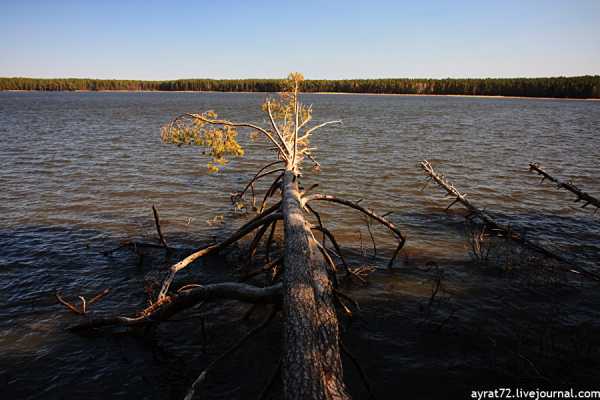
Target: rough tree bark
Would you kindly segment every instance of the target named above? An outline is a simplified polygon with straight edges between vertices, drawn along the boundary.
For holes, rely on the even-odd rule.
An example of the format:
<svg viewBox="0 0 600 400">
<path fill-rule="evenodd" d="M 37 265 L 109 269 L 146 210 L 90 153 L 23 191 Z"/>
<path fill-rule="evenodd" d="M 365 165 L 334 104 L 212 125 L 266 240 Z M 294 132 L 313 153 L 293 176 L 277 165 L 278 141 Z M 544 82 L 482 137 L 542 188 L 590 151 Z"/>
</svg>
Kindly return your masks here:
<svg viewBox="0 0 600 400">
<path fill-rule="evenodd" d="M 285 236 L 283 285 L 283 308 L 285 321 L 283 327 L 284 352 L 283 359 L 283 379 L 286 399 L 349 399 L 343 379 L 339 345 L 339 331 L 337 317 L 333 303 L 333 288 L 323 256 L 317 246 L 301 206 L 302 202 L 295 174 L 288 170 L 284 173 L 282 210 L 284 218 Z"/>
</svg>

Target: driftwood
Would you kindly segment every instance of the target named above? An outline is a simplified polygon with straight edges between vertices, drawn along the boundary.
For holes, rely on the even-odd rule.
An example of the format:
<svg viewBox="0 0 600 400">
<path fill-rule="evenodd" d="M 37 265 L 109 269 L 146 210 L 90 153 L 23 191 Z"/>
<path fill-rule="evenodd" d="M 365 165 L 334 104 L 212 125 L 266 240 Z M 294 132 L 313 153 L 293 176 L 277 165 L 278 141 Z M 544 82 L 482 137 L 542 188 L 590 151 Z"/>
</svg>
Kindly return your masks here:
<svg viewBox="0 0 600 400">
<path fill-rule="evenodd" d="M 550 251 L 538 244 L 531 241 L 508 226 L 505 226 L 495 221 L 493 217 L 485 211 L 478 208 L 466 198 L 466 195 L 462 193 L 451 184 L 445 176 L 435 171 L 428 161 L 424 160 L 419 164 L 427 176 L 446 191 L 447 195 L 455 198 L 446 209 L 447 210 L 455 204 L 460 203 L 469 211 L 468 218 L 478 218 L 489 230 L 505 237 L 544 256 L 558 261 L 560 265 L 568 271 L 583 275 L 589 278 L 600 281 L 600 276 L 581 267 L 576 265 L 562 256 Z"/>
<path fill-rule="evenodd" d="M 546 179 L 555 184 L 558 189 L 564 189 L 576 195 L 574 202 L 578 202 L 583 201 L 584 203 L 581 208 L 585 208 L 590 204 L 596 207 L 594 214 L 600 209 L 600 200 L 594 197 L 583 191 L 570 182 L 564 182 L 554 177 L 541 168 L 540 163 L 529 163 L 529 170 L 538 174 L 542 176 L 541 184 Z"/>
<path fill-rule="evenodd" d="M 277 159 L 263 166 L 239 192 L 232 196 L 232 201 L 237 204 L 250 189 L 254 200 L 254 185 L 257 180 L 276 175 L 265 195 L 256 215 L 227 238 L 215 244 L 197 250 L 170 267 L 165 276 L 159 294 L 154 302 L 135 316 L 93 317 L 71 329 L 78 331 L 117 325 L 131 327 L 161 322 L 200 303 L 215 299 L 232 299 L 252 303 L 273 303 L 282 310 L 282 337 L 281 374 L 283 382 L 283 394 L 286 399 L 350 399 L 343 377 L 337 309 L 341 294 L 334 289 L 337 283 L 336 268 L 326 247 L 316 240 L 311 229 L 316 228 L 329 238 L 341 258 L 341 250 L 332 233 L 325 228 L 314 203 L 321 201 L 332 202 L 355 209 L 388 228 L 399 241 L 390 262 L 390 267 L 405 242 L 405 238 L 398 228 L 384 217 L 354 202 L 323 194 L 307 195 L 312 187 L 302 193 L 300 183 L 304 159 L 315 160 L 308 141 L 318 129 L 341 121 L 331 121 L 309 127 L 312 109 L 298 102 L 299 75 L 291 75 L 291 91 L 282 95 L 279 101 L 268 100 L 264 107 L 271 125 L 267 128 L 247 123 L 238 123 L 214 118 L 214 113 L 180 115 L 162 129 L 162 141 L 179 144 L 205 144 L 217 161 L 222 161 L 223 149 L 228 148 L 236 149 L 233 130 L 239 128 L 249 129 L 262 136 L 271 143 Z M 189 284 L 174 292 L 172 288 L 177 273 L 207 255 L 220 251 L 254 233 L 254 238 L 249 249 L 249 259 L 256 255 L 262 238 L 270 228 L 265 245 L 266 261 L 264 265 L 246 274 L 241 280 L 246 281 L 259 274 L 276 269 L 271 285 L 263 288 L 250 283 L 230 282 L 207 285 Z M 279 254 L 272 254 L 276 223 L 283 222 L 283 245 L 277 248 Z M 191 398 L 199 384 L 207 377 L 204 370 L 189 390 L 187 398 Z M 319 226 L 312 224 L 306 218 L 311 215 L 317 215 Z M 277 198 L 276 203 L 267 208 L 266 203 L 272 198 Z M 368 272 L 363 269 L 353 273 L 359 276 Z M 351 270 L 342 257 L 345 271 Z M 269 169 L 280 163 L 282 168 Z M 157 229 L 161 238 L 160 225 L 157 221 Z M 201 135 L 213 135 L 207 139 Z"/>
</svg>

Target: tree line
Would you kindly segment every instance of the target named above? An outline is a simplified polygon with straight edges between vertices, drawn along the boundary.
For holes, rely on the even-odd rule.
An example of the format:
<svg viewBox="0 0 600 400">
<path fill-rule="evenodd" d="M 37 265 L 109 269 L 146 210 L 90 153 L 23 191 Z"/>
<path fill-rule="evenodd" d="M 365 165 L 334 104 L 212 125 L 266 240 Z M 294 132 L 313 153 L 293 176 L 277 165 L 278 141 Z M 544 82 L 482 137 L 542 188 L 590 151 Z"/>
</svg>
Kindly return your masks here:
<svg viewBox="0 0 600 400">
<path fill-rule="evenodd" d="M 600 98 L 600 75 L 573 77 L 521 78 L 441 79 L 359 79 L 337 80 L 306 80 L 303 84 L 303 92 L 371 93 L 378 94 L 417 94 L 440 95 L 478 95 L 569 98 Z M 81 79 L 71 78 L 53 79 L 15 78 L 0 78 L 0 90 L 79 91 L 107 91 L 116 90 L 139 91 L 208 91 L 231 92 L 280 92 L 285 90 L 284 81 L 279 79 L 185 79 L 160 81 Z"/>
</svg>

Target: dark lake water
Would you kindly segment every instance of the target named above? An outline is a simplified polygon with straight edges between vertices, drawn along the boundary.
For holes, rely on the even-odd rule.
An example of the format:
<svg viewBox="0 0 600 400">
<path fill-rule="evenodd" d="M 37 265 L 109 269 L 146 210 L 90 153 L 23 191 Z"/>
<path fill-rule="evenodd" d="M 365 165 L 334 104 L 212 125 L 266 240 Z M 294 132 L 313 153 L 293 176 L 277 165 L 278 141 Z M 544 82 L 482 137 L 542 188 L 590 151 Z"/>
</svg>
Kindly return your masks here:
<svg viewBox="0 0 600 400">
<path fill-rule="evenodd" d="M 160 126 L 182 112 L 218 111 L 223 118 L 266 124 L 260 109 L 265 94 L 213 93 L 0 93 L 0 388 L 20 398 L 78 398 L 88 391 L 124 398 L 134 391 L 144 398 L 170 397 L 169 384 L 158 379 L 180 361 L 159 364 L 136 340 L 112 338 L 81 339 L 62 330 L 78 318 L 57 305 L 53 294 L 59 289 L 68 294 L 91 294 L 109 286 L 114 292 L 97 306 L 101 311 L 136 310 L 143 302 L 143 278 L 150 266 L 140 267 L 136 256 L 125 250 L 109 256 L 102 254 L 128 238 L 153 238 L 152 203 L 159 208 L 166 238 L 175 245 L 191 249 L 230 231 L 244 219 L 232 212 L 228 196 L 242 186 L 270 154 L 261 144 L 242 139 L 247 149 L 245 158 L 233 160 L 218 174 L 208 174 L 200 149 L 163 145 L 160 140 Z M 317 176 L 307 171 L 306 185 L 318 181 L 320 191 L 364 202 L 380 213 L 393 212 L 389 217 L 409 238 L 395 268 L 434 261 L 440 264 L 470 262 L 461 213 L 444 211 L 443 191 L 431 185 L 423 191 L 424 177 L 416 163 L 427 158 L 475 203 L 543 245 L 593 270 L 600 259 L 600 216 L 572 202 L 572 195 L 558 190 L 528 172 L 528 162 L 537 161 L 556 176 L 572 181 L 592 195 L 600 196 L 600 102 L 585 101 L 419 96 L 319 95 L 304 95 L 303 102 L 313 104 L 315 122 L 341 118 L 343 125 L 322 130 L 313 141 L 322 170 Z M 322 213 L 346 249 L 353 249 L 351 261 L 359 264 L 361 247 L 370 252 L 371 243 L 361 216 L 327 206 Z M 384 268 L 393 244 L 384 229 L 375 228 L 379 257 L 370 258 L 369 265 Z M 381 276 L 373 289 L 363 289 L 360 296 L 394 296 L 388 285 L 401 279 Z M 225 224 L 206 223 L 217 215 L 223 215 Z M 152 384 L 160 381 L 161 391 L 154 391 Z M 134 372 L 147 367 L 148 374 Z"/>
</svg>

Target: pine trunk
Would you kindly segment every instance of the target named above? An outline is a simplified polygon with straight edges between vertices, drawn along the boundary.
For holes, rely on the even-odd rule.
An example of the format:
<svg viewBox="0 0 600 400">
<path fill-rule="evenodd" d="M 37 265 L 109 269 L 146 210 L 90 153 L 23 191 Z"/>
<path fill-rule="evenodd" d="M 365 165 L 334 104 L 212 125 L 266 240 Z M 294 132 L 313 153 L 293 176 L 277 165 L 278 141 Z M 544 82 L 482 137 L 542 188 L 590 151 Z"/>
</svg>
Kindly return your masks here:
<svg viewBox="0 0 600 400">
<path fill-rule="evenodd" d="M 283 370 L 284 395 L 287 400 L 326 399 L 350 399 L 344 384 L 339 343 L 339 331 L 338 322 L 333 302 L 333 289 L 324 258 L 316 243 L 301 207 L 300 194 L 296 177 L 292 171 L 288 170 L 284 173 L 282 209 L 284 220 L 285 247 L 284 251 L 283 298 L 284 323 L 283 332 L 284 347 Z"/>
</svg>

